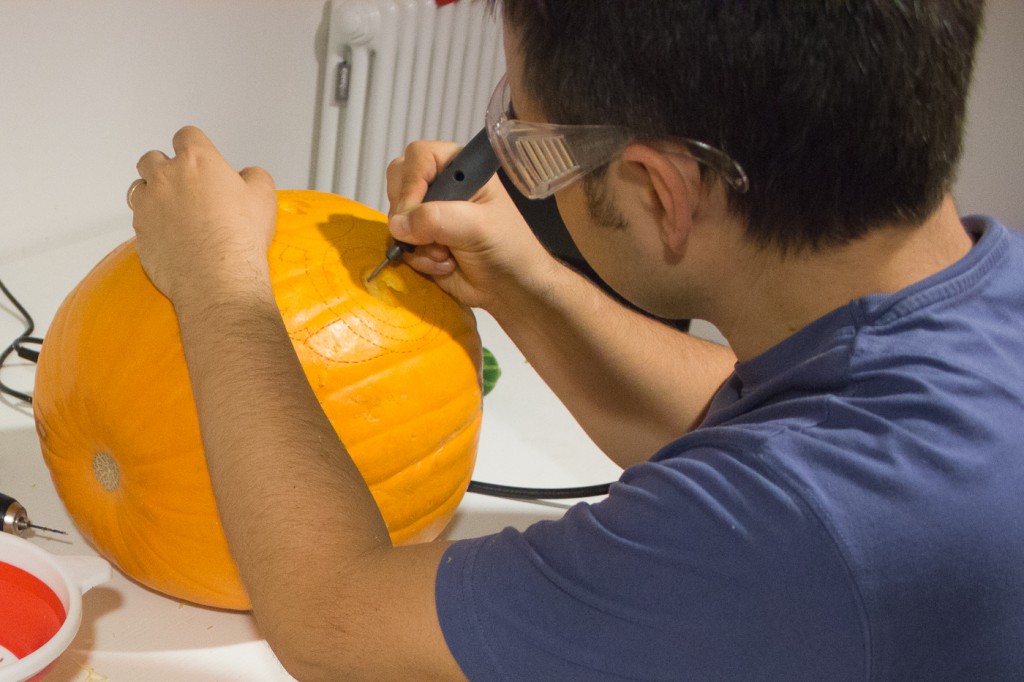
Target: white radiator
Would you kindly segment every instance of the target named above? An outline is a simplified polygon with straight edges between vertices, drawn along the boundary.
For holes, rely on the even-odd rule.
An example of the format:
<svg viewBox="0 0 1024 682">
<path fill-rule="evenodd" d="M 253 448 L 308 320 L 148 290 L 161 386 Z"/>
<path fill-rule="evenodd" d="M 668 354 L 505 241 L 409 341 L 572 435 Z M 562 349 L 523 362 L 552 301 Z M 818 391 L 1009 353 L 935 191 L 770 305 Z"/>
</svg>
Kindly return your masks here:
<svg viewBox="0 0 1024 682">
<path fill-rule="evenodd" d="M 504 71 L 500 20 L 479 0 L 332 0 L 329 10 L 325 72 L 316 154 L 314 189 L 336 193 L 386 212 L 385 172 L 388 162 L 402 153 L 409 142 L 418 139 L 445 139 L 465 144 L 483 126 L 484 112 L 490 93 Z"/>
</svg>

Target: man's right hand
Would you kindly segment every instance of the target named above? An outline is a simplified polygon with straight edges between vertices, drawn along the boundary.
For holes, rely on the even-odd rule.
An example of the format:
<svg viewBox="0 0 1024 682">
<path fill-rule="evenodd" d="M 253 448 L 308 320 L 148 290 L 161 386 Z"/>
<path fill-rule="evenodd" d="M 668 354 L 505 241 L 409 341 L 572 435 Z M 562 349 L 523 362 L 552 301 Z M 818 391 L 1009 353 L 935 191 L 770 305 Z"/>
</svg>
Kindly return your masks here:
<svg viewBox="0 0 1024 682">
<path fill-rule="evenodd" d="M 429 185 L 461 150 L 455 143 L 419 141 L 408 145 L 404 155 L 393 160 L 387 169 L 387 192 L 390 203 L 389 224 L 392 237 L 420 247 L 405 256 L 406 262 L 419 272 L 433 277 L 440 287 L 468 306 L 482 308 L 498 316 L 501 306 L 514 305 L 515 292 L 534 292 L 544 287 L 557 263 L 535 237 L 497 177 L 492 178 L 469 202 L 455 201 L 421 202 Z"/>
</svg>

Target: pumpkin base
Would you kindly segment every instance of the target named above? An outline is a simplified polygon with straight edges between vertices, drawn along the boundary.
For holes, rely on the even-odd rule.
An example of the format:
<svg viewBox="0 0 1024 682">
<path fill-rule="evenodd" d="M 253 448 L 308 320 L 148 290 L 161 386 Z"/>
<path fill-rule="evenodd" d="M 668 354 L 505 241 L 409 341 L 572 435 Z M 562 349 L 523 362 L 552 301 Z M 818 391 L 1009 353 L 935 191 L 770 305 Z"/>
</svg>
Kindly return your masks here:
<svg viewBox="0 0 1024 682">
<path fill-rule="evenodd" d="M 114 492 L 120 485 L 120 469 L 116 461 L 109 453 L 102 451 L 97 451 L 93 458 L 92 467 L 96 479 L 106 492 Z"/>
</svg>

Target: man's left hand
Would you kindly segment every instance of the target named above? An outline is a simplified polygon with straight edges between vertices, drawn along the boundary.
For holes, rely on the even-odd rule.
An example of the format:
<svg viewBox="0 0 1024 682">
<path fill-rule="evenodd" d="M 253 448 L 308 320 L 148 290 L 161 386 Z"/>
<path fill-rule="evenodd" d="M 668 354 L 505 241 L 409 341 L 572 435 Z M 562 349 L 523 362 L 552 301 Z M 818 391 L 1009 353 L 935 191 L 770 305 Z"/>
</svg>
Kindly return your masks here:
<svg viewBox="0 0 1024 682">
<path fill-rule="evenodd" d="M 184 127 L 175 134 L 172 141 L 174 157 L 155 149 L 143 155 L 136 166 L 142 182 L 131 191 L 129 199 L 134 213 L 133 225 L 136 231 L 140 258 L 147 274 L 156 286 L 176 305 L 221 294 L 229 297 L 240 296 L 269 284 L 267 252 L 276 225 L 276 197 L 273 179 L 265 170 L 253 167 L 237 172 L 228 164 L 205 134 L 196 127 Z"/>
</svg>

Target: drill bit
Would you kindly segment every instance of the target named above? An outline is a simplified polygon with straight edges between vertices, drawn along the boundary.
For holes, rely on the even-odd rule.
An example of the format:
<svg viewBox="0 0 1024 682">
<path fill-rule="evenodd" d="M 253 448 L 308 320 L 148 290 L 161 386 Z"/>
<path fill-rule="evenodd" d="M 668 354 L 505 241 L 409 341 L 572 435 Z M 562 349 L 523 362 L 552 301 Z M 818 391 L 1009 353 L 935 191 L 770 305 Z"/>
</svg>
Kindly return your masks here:
<svg viewBox="0 0 1024 682">
<path fill-rule="evenodd" d="M 403 253 L 410 252 L 416 247 L 404 242 L 394 240 L 392 244 L 387 248 L 385 258 L 371 273 L 366 280 L 367 284 L 371 281 L 390 264 L 396 261 L 401 257 Z"/>
<path fill-rule="evenodd" d="M 23 532 L 28 529 L 39 530 L 63 535 L 67 535 L 69 534 L 65 531 L 35 524 L 26 521 L 18 528 Z"/>
</svg>

